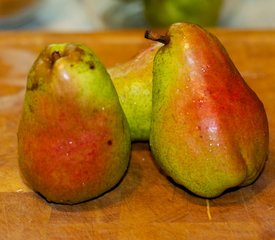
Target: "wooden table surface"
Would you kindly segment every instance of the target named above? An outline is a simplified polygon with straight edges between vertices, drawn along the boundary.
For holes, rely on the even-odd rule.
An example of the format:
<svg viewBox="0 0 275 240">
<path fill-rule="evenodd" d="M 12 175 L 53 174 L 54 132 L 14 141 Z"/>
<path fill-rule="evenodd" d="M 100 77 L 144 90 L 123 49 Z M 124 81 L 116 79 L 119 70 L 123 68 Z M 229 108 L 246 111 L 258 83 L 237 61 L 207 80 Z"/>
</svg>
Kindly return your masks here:
<svg viewBox="0 0 275 240">
<path fill-rule="evenodd" d="M 107 239 L 111 240 L 160 239 L 174 240 L 179 239 L 275 239 L 275 108 L 275 31 L 242 31 L 218 29 L 210 30 L 218 36 L 225 46 L 242 75 L 264 103 L 268 115 L 270 128 L 270 154 L 265 168 L 259 179 L 253 184 L 247 187 L 228 192 L 216 199 L 208 200 L 197 197 L 176 186 L 161 175 L 154 163 L 147 143 L 141 143 L 133 144 L 131 161 L 128 172 L 121 184 L 112 191 L 95 200 L 72 206 L 47 203 L 44 199 L 26 187 L 22 181 L 18 170 L 16 133 L 24 95 L 27 73 L 34 60 L 45 45 L 49 43 L 60 42 L 80 42 L 89 45 L 107 66 L 123 62 L 129 59 L 142 49 L 148 45 L 148 40 L 143 39 L 143 30 L 107 32 L 88 34 L 61 34 L 30 32 L 0 32 L 0 239 L 26 239 L 30 240 L 63 239 Z"/>
</svg>

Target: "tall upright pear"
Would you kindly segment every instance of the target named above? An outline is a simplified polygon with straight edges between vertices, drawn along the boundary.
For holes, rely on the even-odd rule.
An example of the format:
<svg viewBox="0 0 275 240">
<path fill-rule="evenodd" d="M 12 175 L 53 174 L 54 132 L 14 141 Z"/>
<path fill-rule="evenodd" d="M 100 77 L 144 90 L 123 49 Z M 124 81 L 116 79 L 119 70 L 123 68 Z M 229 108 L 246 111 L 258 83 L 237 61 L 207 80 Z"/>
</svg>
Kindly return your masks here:
<svg viewBox="0 0 275 240">
<path fill-rule="evenodd" d="M 32 189 L 42 194 L 48 201 L 72 204 L 95 198 L 109 190 L 117 184 L 124 174 L 127 168 L 130 154 L 130 133 L 127 121 L 119 102 L 117 94 L 108 73 L 100 61 L 90 49 L 85 46 L 78 44 L 64 43 L 66 44 L 52 44 L 45 48 L 32 66 L 28 78 L 22 114 L 18 131 L 18 144 L 19 164 L 22 174 Z"/>
<path fill-rule="evenodd" d="M 153 74 L 153 88 L 152 121 L 150 139 L 150 145 L 156 161 L 166 174 L 170 176 L 177 182 L 196 194 L 203 197 L 217 197 L 227 189 L 237 186 L 244 186 L 250 184 L 258 177 L 264 166 L 268 153 L 268 124 L 264 106 L 255 93 L 246 83 L 234 65 L 225 49 L 216 37 L 197 25 L 184 23 L 176 23 L 170 27 L 167 35 L 159 37 L 147 31 L 147 38 L 155 40 L 164 39 L 166 43 L 157 53 L 154 61 Z"/>
<path fill-rule="evenodd" d="M 163 44 L 155 42 L 128 61 L 108 69 L 110 75 L 119 97 L 120 102 L 130 126 L 131 138 L 132 141 L 149 141 L 151 120 L 152 98 L 152 80 L 153 76 L 152 73 L 154 57 L 157 51 Z"/>
</svg>

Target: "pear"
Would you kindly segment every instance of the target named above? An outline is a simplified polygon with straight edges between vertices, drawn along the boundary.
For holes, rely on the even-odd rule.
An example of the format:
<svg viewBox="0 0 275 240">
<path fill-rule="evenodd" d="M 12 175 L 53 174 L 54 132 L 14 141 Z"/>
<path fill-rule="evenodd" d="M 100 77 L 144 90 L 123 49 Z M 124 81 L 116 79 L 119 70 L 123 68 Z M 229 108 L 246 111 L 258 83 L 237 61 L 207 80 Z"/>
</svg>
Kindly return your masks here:
<svg viewBox="0 0 275 240">
<path fill-rule="evenodd" d="M 260 174 L 267 158 L 269 137 L 267 117 L 263 104 L 252 89 L 248 86 L 235 66 L 219 40 L 213 35 L 197 25 L 185 23 L 176 23 L 171 25 L 166 35 L 159 36 L 149 31 L 145 32 L 148 39 L 166 42 L 155 55 L 153 71 L 152 120 L 150 138 L 150 145 L 154 158 L 161 169 L 177 183 L 199 196 L 209 198 L 220 196 L 227 189 L 239 186 L 245 186 L 254 182 Z"/>
<path fill-rule="evenodd" d="M 218 22 L 221 9 L 223 4 L 223 0 L 168 0 L 143 0 L 144 10 L 144 15 L 149 24 L 154 27 L 167 27 L 171 24 L 175 22 L 182 21 L 195 23 L 204 26 L 215 26 Z"/>
<path fill-rule="evenodd" d="M 110 75 L 119 97 L 120 102 L 130 126 L 131 138 L 132 141 L 149 141 L 151 119 L 152 97 L 152 73 L 154 57 L 157 51 L 163 44 L 155 42 L 128 61 L 108 69 Z"/>
<path fill-rule="evenodd" d="M 129 127 L 126 118 L 120 105 L 118 97 L 109 75 L 101 62 L 90 49 L 83 45 L 70 43 L 48 45 L 34 63 L 29 73 L 21 118 L 18 131 L 18 145 L 19 165 L 23 176 L 32 189 L 42 195 L 50 202 L 70 204 L 82 202 L 99 196 L 111 189 L 118 183 L 123 176 L 128 166 L 131 144 Z"/>
</svg>

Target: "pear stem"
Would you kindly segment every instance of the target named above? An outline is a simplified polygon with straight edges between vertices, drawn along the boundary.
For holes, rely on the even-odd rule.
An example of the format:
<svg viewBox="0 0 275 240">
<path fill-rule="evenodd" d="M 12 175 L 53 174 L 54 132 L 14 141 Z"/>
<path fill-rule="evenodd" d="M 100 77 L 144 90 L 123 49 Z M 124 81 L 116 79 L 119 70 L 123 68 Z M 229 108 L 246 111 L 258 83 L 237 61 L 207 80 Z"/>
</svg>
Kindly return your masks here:
<svg viewBox="0 0 275 240">
<path fill-rule="evenodd" d="M 144 37 L 147 39 L 150 39 L 151 40 L 160 42 L 166 45 L 170 42 L 170 37 L 167 35 L 162 35 L 155 33 L 154 32 L 150 30 L 146 30 Z"/>
<path fill-rule="evenodd" d="M 51 55 L 51 62 L 54 64 L 58 59 L 62 57 L 59 51 L 54 51 Z"/>
</svg>

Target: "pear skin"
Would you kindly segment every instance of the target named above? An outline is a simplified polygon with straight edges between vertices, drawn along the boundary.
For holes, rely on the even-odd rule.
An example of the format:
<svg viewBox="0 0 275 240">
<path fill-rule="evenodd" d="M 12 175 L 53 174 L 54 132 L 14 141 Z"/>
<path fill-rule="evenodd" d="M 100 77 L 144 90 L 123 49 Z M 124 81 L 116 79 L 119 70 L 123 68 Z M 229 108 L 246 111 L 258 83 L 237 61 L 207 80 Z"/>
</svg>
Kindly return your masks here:
<svg viewBox="0 0 275 240">
<path fill-rule="evenodd" d="M 153 155 L 157 163 L 168 176 L 197 195 L 208 198 L 220 196 L 226 189 L 238 186 L 245 186 L 254 182 L 261 172 L 267 158 L 269 137 L 267 116 L 263 105 L 255 93 L 246 83 L 233 63 L 225 49 L 216 37 L 197 25 L 185 23 L 175 23 L 169 29 L 167 35 L 159 37 L 154 36 L 151 32 L 147 32 L 146 37 L 154 40 L 165 39 L 166 43 L 157 53 L 154 61 L 153 74 L 152 119 L 150 138 L 150 144 Z"/>
<path fill-rule="evenodd" d="M 117 65 L 109 69 L 108 70 L 119 97 L 120 102 L 130 126 L 131 138 L 132 141 L 149 141 L 151 119 L 152 97 L 152 73 L 154 57 L 157 51 L 163 44 L 156 42 L 138 54 L 132 59 L 122 64 Z"/>
<path fill-rule="evenodd" d="M 44 49 L 33 65 L 29 73 L 21 118 L 18 131 L 18 145 L 19 165 L 23 176 L 32 189 L 42 195 L 50 202 L 70 204 L 82 202 L 99 196 L 111 189 L 120 181 L 128 166 L 131 144 L 129 127 L 126 118 L 120 105 L 118 97 L 109 75 L 100 61 L 91 50 L 85 46 L 78 44 L 51 44 Z"/>
</svg>

